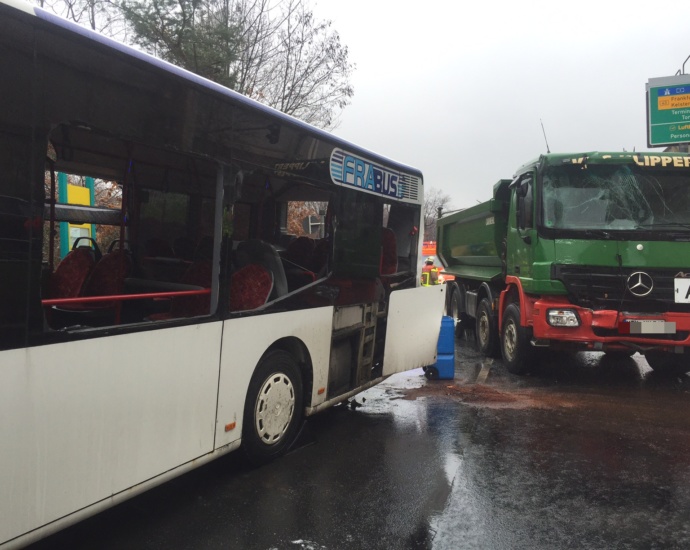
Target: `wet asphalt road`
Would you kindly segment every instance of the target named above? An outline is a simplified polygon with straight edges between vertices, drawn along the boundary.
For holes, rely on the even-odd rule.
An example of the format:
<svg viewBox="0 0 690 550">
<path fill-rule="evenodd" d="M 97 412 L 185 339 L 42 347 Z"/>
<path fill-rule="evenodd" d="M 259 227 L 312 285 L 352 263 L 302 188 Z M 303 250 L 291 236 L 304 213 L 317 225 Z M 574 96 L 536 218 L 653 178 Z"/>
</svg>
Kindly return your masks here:
<svg viewBox="0 0 690 550">
<path fill-rule="evenodd" d="M 531 376 L 517 377 L 507 373 L 499 360 L 485 360 L 478 355 L 471 341 L 457 341 L 456 379 L 427 381 L 420 370 L 398 375 L 357 397 L 357 406 L 339 406 L 307 421 L 296 448 L 284 457 L 262 468 L 248 468 L 232 454 L 34 545 L 31 549 L 312 549 L 316 550 L 433 548 L 437 549 L 690 548 L 690 378 L 657 378 L 641 356 L 616 361 L 595 353 L 552 357 Z"/>
</svg>

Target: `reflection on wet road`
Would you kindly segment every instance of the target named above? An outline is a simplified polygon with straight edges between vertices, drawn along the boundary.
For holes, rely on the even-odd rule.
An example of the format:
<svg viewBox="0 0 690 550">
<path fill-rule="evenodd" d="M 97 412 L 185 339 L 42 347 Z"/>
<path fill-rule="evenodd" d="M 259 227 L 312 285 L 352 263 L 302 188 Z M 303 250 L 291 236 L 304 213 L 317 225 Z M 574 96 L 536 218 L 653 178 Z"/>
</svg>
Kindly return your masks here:
<svg viewBox="0 0 690 550">
<path fill-rule="evenodd" d="M 226 457 L 35 545 L 35 549 L 62 548 L 190 548 L 284 549 L 493 548 L 688 548 L 690 539 L 690 378 L 657 379 L 640 356 L 615 360 L 599 354 L 579 354 L 573 358 L 551 355 L 531 377 L 516 377 L 507 373 L 499 360 L 483 360 L 468 341 L 459 341 L 455 380 L 427 381 L 420 371 L 398 375 L 358 396 L 354 406 L 339 406 L 307 421 L 296 449 L 276 462 L 254 470 L 240 464 L 236 456 Z M 484 365 L 484 381 L 476 383 Z"/>
</svg>

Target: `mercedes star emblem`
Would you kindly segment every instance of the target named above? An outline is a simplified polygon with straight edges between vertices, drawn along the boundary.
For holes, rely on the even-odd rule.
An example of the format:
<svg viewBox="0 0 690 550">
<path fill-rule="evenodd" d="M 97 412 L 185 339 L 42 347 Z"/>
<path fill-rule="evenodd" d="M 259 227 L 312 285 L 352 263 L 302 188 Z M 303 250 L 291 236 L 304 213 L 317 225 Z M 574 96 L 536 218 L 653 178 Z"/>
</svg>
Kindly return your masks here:
<svg viewBox="0 0 690 550">
<path fill-rule="evenodd" d="M 627 287 L 630 293 L 638 297 L 643 297 L 650 294 L 654 285 L 652 277 L 647 272 L 634 272 L 627 278 Z"/>
</svg>

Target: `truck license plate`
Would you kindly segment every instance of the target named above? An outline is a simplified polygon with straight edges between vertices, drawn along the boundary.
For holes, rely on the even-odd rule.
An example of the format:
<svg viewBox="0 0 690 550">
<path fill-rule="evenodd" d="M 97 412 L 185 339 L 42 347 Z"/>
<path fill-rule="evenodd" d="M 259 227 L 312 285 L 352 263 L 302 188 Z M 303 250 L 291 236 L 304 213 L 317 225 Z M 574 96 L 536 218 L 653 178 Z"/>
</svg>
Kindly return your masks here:
<svg viewBox="0 0 690 550">
<path fill-rule="evenodd" d="M 674 278 L 674 298 L 676 303 L 690 303 L 690 278 Z"/>
<path fill-rule="evenodd" d="M 638 334 L 676 334 L 676 322 L 666 322 L 662 320 L 630 320 L 619 323 L 619 333 L 624 334 L 629 334 L 633 335 Z"/>
</svg>

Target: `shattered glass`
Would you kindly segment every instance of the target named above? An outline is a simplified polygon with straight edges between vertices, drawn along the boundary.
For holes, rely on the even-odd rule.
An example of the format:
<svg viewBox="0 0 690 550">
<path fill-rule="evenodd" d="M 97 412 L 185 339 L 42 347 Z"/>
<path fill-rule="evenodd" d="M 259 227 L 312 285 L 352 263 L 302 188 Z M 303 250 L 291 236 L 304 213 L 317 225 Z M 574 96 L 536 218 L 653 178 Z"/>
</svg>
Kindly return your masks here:
<svg viewBox="0 0 690 550">
<path fill-rule="evenodd" d="M 542 184 L 543 195 L 542 208 L 543 225 L 548 228 L 578 230 L 646 230 L 670 230 L 690 233 L 690 177 L 687 171 L 642 168 L 634 165 L 590 165 L 547 167 L 543 175 Z"/>
</svg>

